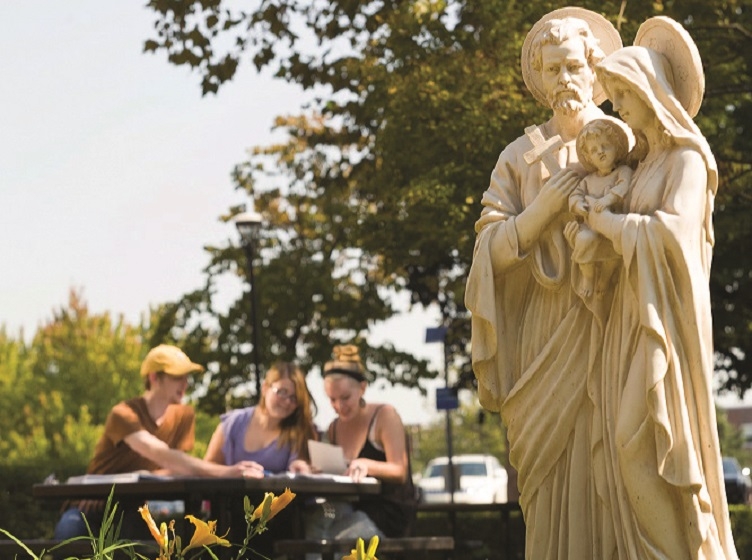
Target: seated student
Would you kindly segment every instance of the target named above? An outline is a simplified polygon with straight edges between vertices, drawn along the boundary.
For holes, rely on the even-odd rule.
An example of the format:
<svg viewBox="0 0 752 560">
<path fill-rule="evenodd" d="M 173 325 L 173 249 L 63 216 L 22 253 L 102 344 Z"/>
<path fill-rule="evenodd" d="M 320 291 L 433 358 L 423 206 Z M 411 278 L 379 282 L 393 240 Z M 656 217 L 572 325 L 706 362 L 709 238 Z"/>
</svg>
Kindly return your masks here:
<svg viewBox="0 0 752 560">
<path fill-rule="evenodd" d="M 113 474 L 145 470 L 165 474 L 217 477 L 263 477 L 263 467 L 251 461 L 242 461 L 230 466 L 220 465 L 189 455 L 194 443 L 194 411 L 190 406 L 181 404 L 187 388 L 189 374 L 204 371 L 203 367 L 191 361 L 185 353 L 175 346 L 160 345 L 150 350 L 142 364 L 140 373 L 144 380 L 145 390 L 141 396 L 119 403 L 113 407 L 106 421 L 104 432 L 96 446 L 93 457 L 87 469 L 88 474 Z M 83 501 L 69 506 L 55 527 L 55 539 L 65 539 L 88 534 L 82 511 L 95 535 L 101 523 L 104 504 L 100 501 Z M 122 536 L 127 536 L 130 529 L 139 533 L 145 526 L 136 512 L 124 512 L 127 520 L 132 513 L 136 522 L 132 524 L 124 522 Z"/>
<path fill-rule="evenodd" d="M 221 416 L 221 420 L 213 434 L 204 457 L 205 460 L 221 464 L 230 464 L 242 460 L 253 461 L 261 465 L 268 475 L 289 471 L 308 470 L 306 461 L 308 457 L 307 440 L 317 438 L 313 419 L 312 400 L 306 385 L 304 374 L 297 365 L 287 362 L 278 362 L 266 373 L 261 389 L 261 397 L 257 406 L 233 410 Z"/>
<path fill-rule="evenodd" d="M 308 513 L 306 523 L 306 537 L 311 538 L 362 538 L 366 541 L 376 534 L 382 537 L 401 537 L 409 535 L 414 524 L 415 496 L 405 429 L 399 414 L 391 404 L 366 403 L 364 396 L 367 387 L 366 370 L 361 362 L 357 347 L 352 345 L 334 347 L 334 360 L 326 363 L 323 371 L 325 391 L 337 416 L 331 423 L 326 433 L 329 442 L 341 446 L 349 465 L 346 474 L 358 481 L 367 476 L 380 479 L 382 491 L 377 497 L 364 496 L 356 503 L 334 502 L 324 503 L 321 512 Z"/>
<path fill-rule="evenodd" d="M 260 464 L 267 475 L 289 472 L 309 472 L 307 443 L 308 439 L 318 439 L 313 420 L 313 403 L 305 381 L 305 376 L 299 367 L 290 362 L 277 362 L 267 372 L 261 387 L 261 394 L 258 405 L 234 410 L 222 415 L 208 446 L 204 459 L 221 464 L 247 460 Z M 264 533 L 253 538 L 252 547 L 257 554 L 269 557 L 273 556 L 273 542 L 278 539 L 291 538 L 295 521 L 292 507 L 281 511 Z M 240 501 L 230 506 L 230 515 L 233 520 L 229 538 L 231 542 L 240 542 L 245 535 L 246 525 Z"/>
</svg>

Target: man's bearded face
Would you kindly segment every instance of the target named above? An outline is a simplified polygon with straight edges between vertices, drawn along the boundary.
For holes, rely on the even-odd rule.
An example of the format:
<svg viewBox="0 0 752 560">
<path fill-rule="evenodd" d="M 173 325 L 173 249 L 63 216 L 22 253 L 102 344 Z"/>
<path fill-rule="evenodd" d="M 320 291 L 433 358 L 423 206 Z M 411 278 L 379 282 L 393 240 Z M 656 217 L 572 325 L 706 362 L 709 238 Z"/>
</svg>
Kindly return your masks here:
<svg viewBox="0 0 752 560">
<path fill-rule="evenodd" d="M 574 114 L 583 110 L 586 106 L 589 100 L 589 96 L 582 90 L 576 86 L 571 84 L 549 93 L 548 98 L 549 104 L 554 111 L 566 114 Z"/>
<path fill-rule="evenodd" d="M 552 109 L 556 112 L 567 114 L 575 113 L 583 110 L 592 99 L 592 91 L 595 80 L 595 75 L 588 62 L 583 41 L 578 39 L 568 39 L 558 45 L 544 45 L 541 52 L 542 60 L 541 76 L 547 99 Z"/>
</svg>

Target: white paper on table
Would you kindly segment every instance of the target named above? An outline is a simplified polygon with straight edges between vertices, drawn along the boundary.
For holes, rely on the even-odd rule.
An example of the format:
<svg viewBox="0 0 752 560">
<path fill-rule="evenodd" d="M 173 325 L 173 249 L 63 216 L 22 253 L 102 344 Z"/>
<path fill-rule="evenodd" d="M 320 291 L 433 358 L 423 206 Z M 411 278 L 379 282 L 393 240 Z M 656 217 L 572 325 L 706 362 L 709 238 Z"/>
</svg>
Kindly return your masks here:
<svg viewBox="0 0 752 560">
<path fill-rule="evenodd" d="M 341 475 L 347 470 L 347 463 L 344 456 L 343 448 L 339 446 L 313 440 L 308 440 L 308 447 L 311 464 L 313 467 L 323 473 Z"/>
<path fill-rule="evenodd" d="M 67 483 L 72 484 L 103 484 L 130 483 L 151 480 L 169 480 L 173 477 L 166 475 L 160 475 L 144 471 L 110 474 L 88 474 L 77 476 L 72 476 L 67 479 Z"/>
<path fill-rule="evenodd" d="M 346 475 L 341 475 L 322 473 L 296 473 L 287 472 L 270 475 L 267 476 L 275 478 L 286 478 L 291 480 L 302 479 L 329 481 L 343 483 L 350 483 L 354 482 L 350 476 Z M 379 482 L 377 478 L 367 476 L 360 479 L 359 484 L 375 484 Z"/>
</svg>

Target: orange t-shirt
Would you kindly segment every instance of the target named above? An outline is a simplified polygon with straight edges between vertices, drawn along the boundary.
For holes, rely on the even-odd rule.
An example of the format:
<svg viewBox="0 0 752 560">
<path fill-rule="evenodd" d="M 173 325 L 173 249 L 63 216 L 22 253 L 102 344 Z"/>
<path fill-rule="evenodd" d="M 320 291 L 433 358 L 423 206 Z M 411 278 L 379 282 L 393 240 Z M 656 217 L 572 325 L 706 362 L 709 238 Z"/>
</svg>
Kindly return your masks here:
<svg viewBox="0 0 752 560">
<path fill-rule="evenodd" d="M 149 414 L 144 397 L 138 397 L 117 404 L 110 412 L 106 421 L 104 433 L 96 445 L 94 455 L 87 468 L 88 474 L 112 474 L 145 470 L 158 470 L 160 466 L 132 450 L 124 441 L 124 437 L 141 430 L 146 430 L 164 442 L 171 448 L 189 451 L 193 448 L 195 437 L 195 415 L 192 407 L 180 404 L 168 406 L 161 424 L 157 425 Z"/>
</svg>

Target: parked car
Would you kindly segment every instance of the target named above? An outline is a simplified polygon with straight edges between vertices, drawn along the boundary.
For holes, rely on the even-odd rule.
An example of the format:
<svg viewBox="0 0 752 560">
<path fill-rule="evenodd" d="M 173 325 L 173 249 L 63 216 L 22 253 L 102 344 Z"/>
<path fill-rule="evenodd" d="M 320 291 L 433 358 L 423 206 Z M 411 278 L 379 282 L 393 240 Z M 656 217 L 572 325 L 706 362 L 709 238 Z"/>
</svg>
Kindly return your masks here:
<svg viewBox="0 0 752 560">
<path fill-rule="evenodd" d="M 467 454 L 452 456 L 455 489 L 454 498 L 455 503 L 502 503 L 507 501 L 507 488 L 508 478 L 507 473 L 495 456 L 480 454 Z M 450 502 L 448 461 L 447 457 L 438 457 L 428 462 L 423 475 L 418 483 L 418 496 L 420 501 L 424 503 L 446 503 Z"/>
<path fill-rule="evenodd" d="M 169 522 L 169 521 L 182 518 L 185 512 L 184 502 L 180 500 L 175 501 L 149 500 L 148 502 L 149 510 L 156 522 L 162 521 Z"/>
<path fill-rule="evenodd" d="M 728 504 L 752 504 L 752 480 L 749 475 L 749 468 L 742 468 L 737 459 L 730 457 L 722 457 L 725 485 Z"/>
</svg>

